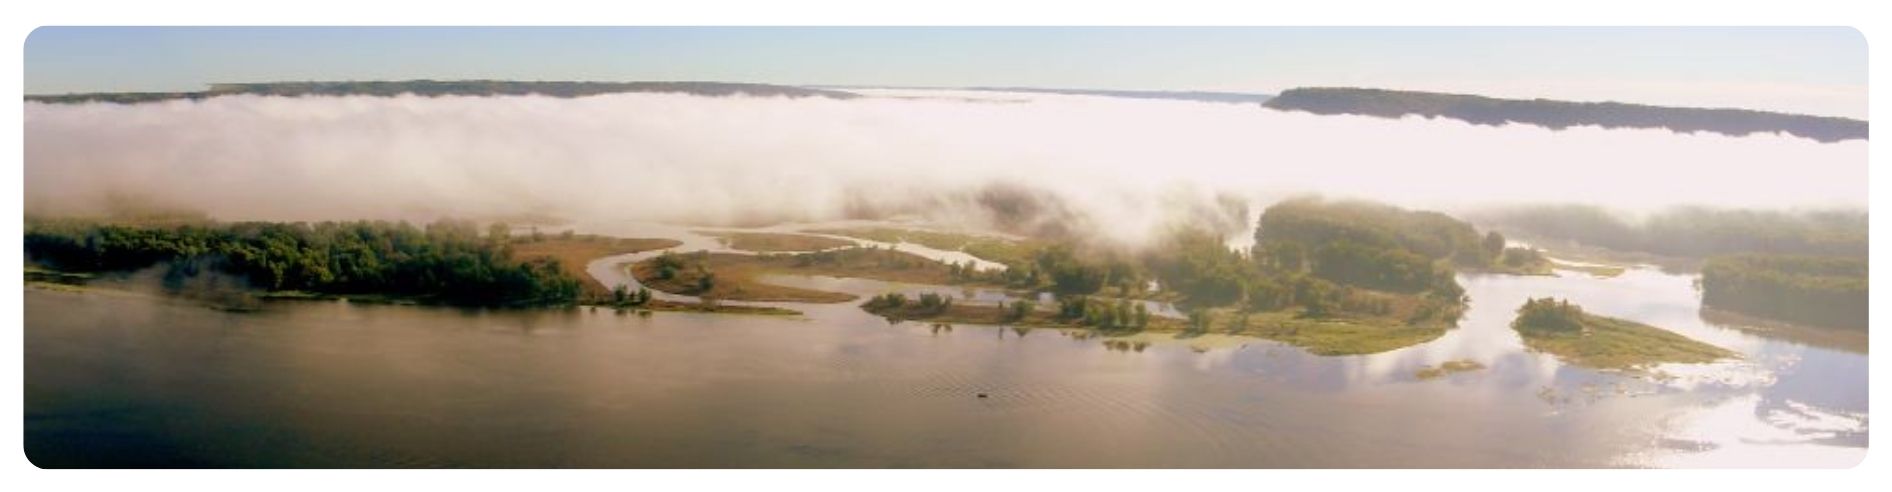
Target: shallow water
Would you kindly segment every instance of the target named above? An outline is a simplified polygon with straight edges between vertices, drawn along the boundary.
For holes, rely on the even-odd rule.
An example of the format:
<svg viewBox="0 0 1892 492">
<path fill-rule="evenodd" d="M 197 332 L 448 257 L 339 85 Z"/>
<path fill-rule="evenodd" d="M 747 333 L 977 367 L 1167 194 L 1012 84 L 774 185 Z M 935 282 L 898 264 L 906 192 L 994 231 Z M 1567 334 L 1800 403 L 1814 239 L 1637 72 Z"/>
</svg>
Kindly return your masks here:
<svg viewBox="0 0 1892 492">
<path fill-rule="evenodd" d="M 226 313 L 163 298 L 28 289 L 25 295 L 25 439 L 28 455 L 40 466 L 414 467 L 1328 467 L 1851 466 L 1863 457 L 1867 441 L 1866 354 L 1771 338 L 1702 321 L 1692 278 L 1637 268 L 1617 278 L 1462 276 L 1473 303 L 1460 327 L 1430 343 L 1370 356 L 1322 357 L 1268 341 L 1162 342 L 1132 350 L 1060 331 L 887 322 L 844 304 L 795 306 L 800 317 L 664 313 L 643 317 L 607 310 L 489 311 L 317 302 L 280 302 L 259 313 Z M 1506 323 L 1525 296 L 1563 296 L 1593 312 L 1649 323 L 1740 352 L 1742 362 L 1662 368 L 1662 378 L 1605 373 L 1562 365 L 1549 356 L 1527 352 Z M 1420 381 L 1413 372 L 1454 358 L 1480 361 L 1487 369 Z M 897 288 L 884 283 L 802 277 L 798 280 L 867 291 Z"/>
</svg>

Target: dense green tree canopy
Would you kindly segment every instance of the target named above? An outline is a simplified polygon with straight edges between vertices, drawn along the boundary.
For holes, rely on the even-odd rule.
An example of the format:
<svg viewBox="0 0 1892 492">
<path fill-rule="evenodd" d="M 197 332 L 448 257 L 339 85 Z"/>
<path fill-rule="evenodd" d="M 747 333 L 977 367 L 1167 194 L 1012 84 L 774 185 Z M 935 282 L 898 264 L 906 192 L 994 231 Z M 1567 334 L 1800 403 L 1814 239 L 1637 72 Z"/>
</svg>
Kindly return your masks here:
<svg viewBox="0 0 1892 492">
<path fill-rule="evenodd" d="M 1869 310 L 1868 287 L 1868 259 L 1856 258 L 1749 254 L 1710 258 L 1703 267 L 1701 282 L 1704 305 L 1788 321 L 1828 326 L 1864 329 L 1867 325 Z"/>
<path fill-rule="evenodd" d="M 29 221 L 24 246 L 28 259 L 62 270 L 89 272 L 120 272 L 159 267 L 171 278 L 214 272 L 241 277 L 253 288 L 274 291 L 302 291 L 331 294 L 374 294 L 461 305 L 499 306 L 565 304 L 576 301 L 580 281 L 562 273 L 554 259 L 517 260 L 512 257 L 503 226 L 492 227 L 486 236 L 471 222 L 439 221 L 420 228 L 407 223 L 367 222 L 186 224 L 150 227 L 73 221 Z"/>
</svg>

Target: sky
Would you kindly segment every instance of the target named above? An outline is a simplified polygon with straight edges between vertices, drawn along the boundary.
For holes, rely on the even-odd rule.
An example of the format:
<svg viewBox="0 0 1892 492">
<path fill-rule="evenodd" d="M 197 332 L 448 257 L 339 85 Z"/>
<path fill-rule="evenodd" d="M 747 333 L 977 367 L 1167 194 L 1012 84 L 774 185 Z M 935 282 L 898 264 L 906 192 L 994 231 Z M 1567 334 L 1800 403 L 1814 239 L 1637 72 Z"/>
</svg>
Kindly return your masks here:
<svg viewBox="0 0 1892 492">
<path fill-rule="evenodd" d="M 948 28 L 489 28 L 389 27 L 365 28 L 41 27 L 25 42 L 25 93 L 202 90 L 208 83 L 327 80 L 474 79 L 623 81 L 684 80 L 851 86 L 942 87 L 993 86 L 1146 90 L 1196 90 L 1272 93 L 1297 86 L 1355 86 L 1591 101 L 1605 100 L 1677 106 L 1732 107 L 1859 118 L 1867 114 L 1866 39 L 1851 28 L 1050 28 L 1028 27 Z"/>
</svg>

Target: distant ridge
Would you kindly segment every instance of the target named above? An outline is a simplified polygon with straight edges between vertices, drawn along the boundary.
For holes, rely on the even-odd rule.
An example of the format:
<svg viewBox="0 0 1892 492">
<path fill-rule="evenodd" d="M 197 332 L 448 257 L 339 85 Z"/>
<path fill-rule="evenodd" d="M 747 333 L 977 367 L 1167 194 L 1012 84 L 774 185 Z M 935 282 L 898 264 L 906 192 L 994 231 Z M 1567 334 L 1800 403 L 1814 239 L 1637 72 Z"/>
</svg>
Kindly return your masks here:
<svg viewBox="0 0 1892 492">
<path fill-rule="evenodd" d="M 1096 96 L 1139 99 L 1184 100 L 1188 101 L 1230 103 L 1262 103 L 1271 99 L 1274 95 L 1259 93 L 1213 92 L 1207 91 L 1167 91 L 1067 89 L 1014 87 L 970 87 L 963 90 L 982 91 Z"/>
<path fill-rule="evenodd" d="M 429 80 L 403 81 L 224 83 L 212 84 L 208 90 L 196 92 L 135 92 L 50 95 L 27 95 L 24 100 L 47 103 L 69 103 L 102 102 L 128 104 L 179 99 L 200 100 L 212 97 L 230 95 L 311 96 L 341 96 L 358 95 L 388 97 L 409 94 L 424 96 L 467 96 L 538 95 L 567 98 L 619 93 L 675 93 L 708 96 L 817 97 L 848 99 L 860 96 L 849 92 L 764 84 L 709 82 L 532 82 L 485 80 L 441 81 Z"/>
<path fill-rule="evenodd" d="M 1502 99 L 1469 95 L 1361 88 L 1298 88 L 1285 91 L 1262 105 L 1273 109 L 1326 115 L 1343 114 L 1397 118 L 1409 115 L 1451 118 L 1479 125 L 1528 124 L 1559 130 L 1573 126 L 1594 125 L 1606 128 L 1663 128 L 1679 133 L 1710 132 L 1734 136 L 1779 132 L 1828 143 L 1855 139 L 1868 140 L 1868 123 L 1862 120 L 1737 109 L 1680 108 L 1609 102 L 1594 103 L 1545 100 Z"/>
</svg>

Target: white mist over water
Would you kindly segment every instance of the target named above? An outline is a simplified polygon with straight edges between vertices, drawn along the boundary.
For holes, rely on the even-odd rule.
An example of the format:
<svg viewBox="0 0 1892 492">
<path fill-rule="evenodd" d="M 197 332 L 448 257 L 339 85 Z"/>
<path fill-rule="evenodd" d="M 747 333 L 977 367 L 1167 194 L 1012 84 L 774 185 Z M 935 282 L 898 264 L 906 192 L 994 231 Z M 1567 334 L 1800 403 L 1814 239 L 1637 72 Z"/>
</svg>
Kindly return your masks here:
<svg viewBox="0 0 1892 492">
<path fill-rule="evenodd" d="M 1373 199 L 1412 207 L 1455 208 L 1489 203 L 1578 202 L 1636 211 L 1683 204 L 1740 207 L 1864 207 L 1867 198 L 1865 141 L 1821 144 L 1789 136 L 1680 135 L 1663 130 L 1546 129 L 1527 126 L 1481 127 L 1456 121 L 1308 115 L 1244 105 L 1030 94 L 868 91 L 878 97 L 849 100 L 627 94 L 570 99 L 542 97 L 229 97 L 132 105 L 27 103 L 25 110 L 25 195 L 28 214 L 94 213 L 111 200 L 193 209 L 224 219 L 320 220 L 324 219 L 551 216 L 580 221 L 639 220 L 709 223 L 831 220 L 903 213 L 985 227 L 1011 216 L 1064 221 L 1134 245 L 1177 218 L 1231 217 L 1217 197 L 1240 197 L 1256 211 L 1269 200 L 1304 192 Z"/>
</svg>

